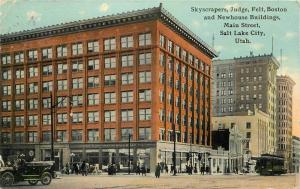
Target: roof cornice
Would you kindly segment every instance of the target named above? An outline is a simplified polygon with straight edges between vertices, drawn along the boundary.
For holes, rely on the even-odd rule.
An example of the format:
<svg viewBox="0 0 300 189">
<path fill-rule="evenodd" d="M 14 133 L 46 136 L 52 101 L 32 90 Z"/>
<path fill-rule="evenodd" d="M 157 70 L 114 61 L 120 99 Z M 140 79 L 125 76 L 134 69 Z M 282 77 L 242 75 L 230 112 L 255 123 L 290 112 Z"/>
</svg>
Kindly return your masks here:
<svg viewBox="0 0 300 189">
<path fill-rule="evenodd" d="M 27 30 L 5 34 L 0 35 L 0 45 L 4 45 L 11 44 L 23 41 L 35 40 L 44 38 L 69 34 L 93 30 L 110 27 L 140 22 L 154 20 L 159 19 L 170 28 L 174 31 L 193 44 L 196 48 L 200 49 L 211 58 L 217 57 L 217 52 L 195 34 L 191 31 L 183 24 L 179 21 L 160 5 L 159 7 L 138 10 L 116 14 L 90 19 L 82 20 L 66 23 L 43 27 L 30 30 Z"/>
</svg>

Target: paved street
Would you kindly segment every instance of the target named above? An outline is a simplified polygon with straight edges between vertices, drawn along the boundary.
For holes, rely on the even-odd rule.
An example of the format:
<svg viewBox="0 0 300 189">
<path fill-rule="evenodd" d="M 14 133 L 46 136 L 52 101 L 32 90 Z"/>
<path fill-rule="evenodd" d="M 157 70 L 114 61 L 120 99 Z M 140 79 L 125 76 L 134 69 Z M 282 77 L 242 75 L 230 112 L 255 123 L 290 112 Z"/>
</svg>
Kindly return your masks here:
<svg viewBox="0 0 300 189">
<path fill-rule="evenodd" d="M 142 188 L 149 189 L 178 189 L 182 188 L 191 189 L 235 189 L 239 188 L 244 189 L 300 189 L 299 175 L 268 176 L 248 175 L 213 175 L 215 176 L 207 175 L 203 176 L 197 175 L 187 176 L 189 175 L 171 176 L 162 174 L 161 178 L 157 179 L 152 175 L 148 175 L 145 177 L 133 175 L 118 175 L 114 176 L 102 175 L 90 175 L 86 177 L 72 175 L 64 176 L 60 179 L 54 179 L 50 185 L 45 187 L 39 181 L 38 185 L 33 187 L 26 183 L 18 183 L 20 184 L 8 188 L 32 188 L 37 189 L 41 188 L 58 189 L 56 188 L 75 189 L 79 188 L 88 189 L 106 189 L 110 188 L 117 189 L 138 189 Z"/>
</svg>

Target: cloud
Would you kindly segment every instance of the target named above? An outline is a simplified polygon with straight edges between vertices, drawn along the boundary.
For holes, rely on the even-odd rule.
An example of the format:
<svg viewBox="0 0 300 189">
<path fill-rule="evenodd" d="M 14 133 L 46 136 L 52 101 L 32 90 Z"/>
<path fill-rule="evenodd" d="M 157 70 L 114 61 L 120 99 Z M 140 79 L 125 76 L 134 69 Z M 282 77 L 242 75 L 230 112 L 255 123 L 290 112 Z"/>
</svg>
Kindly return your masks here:
<svg viewBox="0 0 300 189">
<path fill-rule="evenodd" d="M 214 49 L 218 52 L 222 51 L 224 48 L 222 45 L 215 45 Z"/>
<path fill-rule="evenodd" d="M 250 48 L 254 49 L 255 50 L 261 50 L 264 46 L 264 44 L 260 43 L 252 43 L 251 45 L 250 43 Z"/>
<path fill-rule="evenodd" d="M 286 32 L 285 34 L 285 38 L 289 39 L 293 38 L 297 36 L 297 33 L 295 32 Z"/>
<path fill-rule="evenodd" d="M 285 62 L 289 60 L 290 59 L 286 56 L 281 56 L 283 57 L 279 56 L 275 58 L 279 61 L 283 60 L 281 61 Z"/>
<path fill-rule="evenodd" d="M 12 5 L 16 4 L 16 0 L 0 0 L 0 6 L 7 4 L 11 4 Z"/>
<path fill-rule="evenodd" d="M 228 4 L 224 6 L 225 9 L 230 10 L 231 8 L 232 7 L 237 8 L 241 6 L 237 3 L 233 3 L 235 4 Z"/>
<path fill-rule="evenodd" d="M 32 21 L 33 22 L 42 20 L 41 19 L 41 14 L 37 12 L 32 10 L 33 11 L 29 11 L 26 13 L 27 19 L 28 21 Z"/>
<path fill-rule="evenodd" d="M 80 10 L 78 13 L 81 15 L 85 15 L 86 12 L 84 10 Z"/>
<path fill-rule="evenodd" d="M 106 3 L 102 3 L 99 8 L 99 11 L 102 12 L 107 12 L 108 8 L 109 10 L 109 5 Z"/>
</svg>

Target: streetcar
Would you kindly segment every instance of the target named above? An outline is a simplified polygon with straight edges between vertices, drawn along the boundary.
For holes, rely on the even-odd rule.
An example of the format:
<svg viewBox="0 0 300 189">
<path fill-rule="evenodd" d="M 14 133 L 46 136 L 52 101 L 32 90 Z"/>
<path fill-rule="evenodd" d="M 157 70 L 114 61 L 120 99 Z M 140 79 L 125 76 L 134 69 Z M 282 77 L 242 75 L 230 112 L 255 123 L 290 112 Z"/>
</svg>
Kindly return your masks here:
<svg viewBox="0 0 300 189">
<path fill-rule="evenodd" d="M 262 154 L 260 158 L 259 156 L 257 159 L 255 168 L 256 172 L 260 174 L 261 175 L 279 175 L 284 174 L 288 171 L 284 168 L 284 159 L 283 157 L 269 154 Z"/>
</svg>

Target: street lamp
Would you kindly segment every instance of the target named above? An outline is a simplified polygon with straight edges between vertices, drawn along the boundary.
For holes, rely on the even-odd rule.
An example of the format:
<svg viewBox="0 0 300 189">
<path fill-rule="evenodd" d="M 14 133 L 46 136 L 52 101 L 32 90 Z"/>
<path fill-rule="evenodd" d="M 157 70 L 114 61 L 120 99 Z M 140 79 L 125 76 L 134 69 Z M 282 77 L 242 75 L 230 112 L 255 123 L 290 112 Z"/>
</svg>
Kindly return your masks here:
<svg viewBox="0 0 300 189">
<path fill-rule="evenodd" d="M 128 173 L 130 176 L 130 170 L 131 172 L 130 167 L 130 149 L 131 139 L 131 135 L 129 132 L 128 137 Z"/>
</svg>

